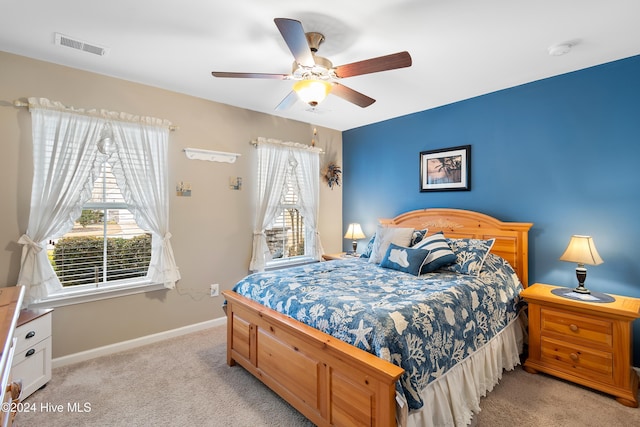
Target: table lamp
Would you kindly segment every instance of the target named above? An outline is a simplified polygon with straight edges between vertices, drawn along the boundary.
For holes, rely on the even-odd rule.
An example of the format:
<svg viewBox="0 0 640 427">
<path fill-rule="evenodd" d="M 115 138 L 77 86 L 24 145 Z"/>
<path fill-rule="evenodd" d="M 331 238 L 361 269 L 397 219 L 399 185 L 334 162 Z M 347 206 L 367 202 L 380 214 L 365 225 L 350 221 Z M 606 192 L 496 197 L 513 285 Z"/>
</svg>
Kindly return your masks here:
<svg viewBox="0 0 640 427">
<path fill-rule="evenodd" d="M 366 237 L 363 232 L 359 223 L 350 223 L 347 231 L 344 237 L 352 240 L 353 255 L 355 254 L 357 249 L 357 240 L 362 239 Z"/>
<path fill-rule="evenodd" d="M 596 250 L 594 242 L 591 236 L 573 235 L 565 251 L 559 259 L 563 261 L 574 262 L 578 264 L 576 268 L 576 274 L 578 281 L 578 287 L 574 289 L 575 292 L 585 294 L 590 294 L 591 292 L 583 285 L 587 274 L 587 270 L 584 266 L 585 264 L 596 265 L 603 263 L 603 261 Z"/>
</svg>

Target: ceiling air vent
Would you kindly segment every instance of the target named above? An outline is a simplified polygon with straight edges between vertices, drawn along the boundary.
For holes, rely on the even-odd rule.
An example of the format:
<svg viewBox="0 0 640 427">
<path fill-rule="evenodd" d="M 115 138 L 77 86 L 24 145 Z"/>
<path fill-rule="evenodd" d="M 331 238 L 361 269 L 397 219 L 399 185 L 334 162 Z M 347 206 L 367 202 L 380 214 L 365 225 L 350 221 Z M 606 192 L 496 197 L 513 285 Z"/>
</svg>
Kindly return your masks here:
<svg viewBox="0 0 640 427">
<path fill-rule="evenodd" d="M 82 41 L 59 33 L 55 33 L 55 44 L 60 46 L 64 46 L 79 50 L 90 53 L 100 56 L 105 56 L 108 52 L 108 48 L 99 46 Z"/>
</svg>

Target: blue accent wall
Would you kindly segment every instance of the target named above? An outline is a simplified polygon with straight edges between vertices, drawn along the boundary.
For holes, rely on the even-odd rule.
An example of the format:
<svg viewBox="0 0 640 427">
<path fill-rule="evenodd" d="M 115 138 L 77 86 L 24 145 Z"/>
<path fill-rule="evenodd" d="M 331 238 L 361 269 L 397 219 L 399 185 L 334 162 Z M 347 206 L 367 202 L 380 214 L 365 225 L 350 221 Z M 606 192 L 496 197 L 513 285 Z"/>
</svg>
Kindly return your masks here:
<svg viewBox="0 0 640 427">
<path fill-rule="evenodd" d="M 378 218 L 392 217 L 409 210 L 437 207 L 457 208 L 479 211 L 506 221 L 534 222 L 530 235 L 529 281 L 568 286 L 576 285 L 575 264 L 558 261 L 572 234 L 592 235 L 604 264 L 588 267 L 587 287 L 595 291 L 640 297 L 640 55 L 625 59 L 500 91 L 429 110 L 343 132 L 343 223 L 360 222 L 367 237 L 373 235 Z M 471 144 L 471 191 L 419 192 L 419 153 L 422 151 Z M 634 323 L 634 366 L 640 366 L 640 320 Z"/>
</svg>

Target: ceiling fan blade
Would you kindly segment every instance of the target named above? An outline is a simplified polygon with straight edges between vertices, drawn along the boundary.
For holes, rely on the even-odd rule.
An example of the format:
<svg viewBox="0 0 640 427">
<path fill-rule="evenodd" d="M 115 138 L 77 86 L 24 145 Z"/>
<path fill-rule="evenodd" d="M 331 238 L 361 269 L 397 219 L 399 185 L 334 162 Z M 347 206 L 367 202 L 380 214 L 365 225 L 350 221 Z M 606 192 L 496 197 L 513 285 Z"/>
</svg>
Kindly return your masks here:
<svg viewBox="0 0 640 427">
<path fill-rule="evenodd" d="M 410 55 L 407 51 L 397 53 L 365 60 L 339 66 L 335 67 L 335 72 L 337 77 L 342 78 L 355 76 L 372 73 L 412 66 L 412 60 Z"/>
<path fill-rule="evenodd" d="M 211 73 L 214 77 L 231 78 L 251 78 L 274 79 L 284 80 L 290 77 L 286 74 L 253 73 L 231 72 L 215 72 L 215 71 Z"/>
<path fill-rule="evenodd" d="M 293 19 L 283 18 L 275 18 L 274 21 L 286 43 L 298 64 L 310 67 L 315 66 L 315 61 L 313 57 L 303 28 L 301 22 Z"/>
<path fill-rule="evenodd" d="M 292 91 L 276 106 L 275 110 L 278 111 L 282 111 L 287 109 L 297 102 L 298 98 L 297 94 L 293 91 Z"/>
<path fill-rule="evenodd" d="M 374 103 L 375 99 L 369 97 L 363 94 L 345 86 L 338 83 L 332 83 L 332 89 L 330 93 L 337 96 L 342 98 L 350 102 L 363 108 L 367 107 Z"/>
</svg>

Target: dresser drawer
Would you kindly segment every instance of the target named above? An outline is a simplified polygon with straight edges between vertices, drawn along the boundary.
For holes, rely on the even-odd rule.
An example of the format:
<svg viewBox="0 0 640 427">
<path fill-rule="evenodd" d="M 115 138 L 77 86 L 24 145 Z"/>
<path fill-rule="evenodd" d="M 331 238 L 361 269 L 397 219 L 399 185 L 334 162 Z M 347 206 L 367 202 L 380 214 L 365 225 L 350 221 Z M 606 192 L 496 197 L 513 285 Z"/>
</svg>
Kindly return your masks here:
<svg viewBox="0 0 640 427">
<path fill-rule="evenodd" d="M 18 340 L 17 347 L 17 352 L 19 353 L 35 345 L 42 340 L 51 336 L 51 314 L 46 314 L 17 327 L 15 331 L 15 335 Z"/>
<path fill-rule="evenodd" d="M 12 375 L 14 380 L 22 380 L 22 393 L 24 398 L 30 395 L 51 379 L 51 336 L 15 354 L 12 369 Z"/>
<path fill-rule="evenodd" d="M 541 346 L 541 359 L 543 363 L 553 365 L 567 373 L 576 376 L 605 383 L 614 383 L 614 357 L 613 353 L 594 349 L 546 337 L 542 337 L 540 342 Z"/>
<path fill-rule="evenodd" d="M 613 344 L 613 321 L 607 319 L 591 317 L 584 315 L 543 307 L 540 311 L 541 335 L 550 332 L 562 335 L 571 341 L 582 340 L 587 342 L 594 343 L 611 348 Z"/>
</svg>

